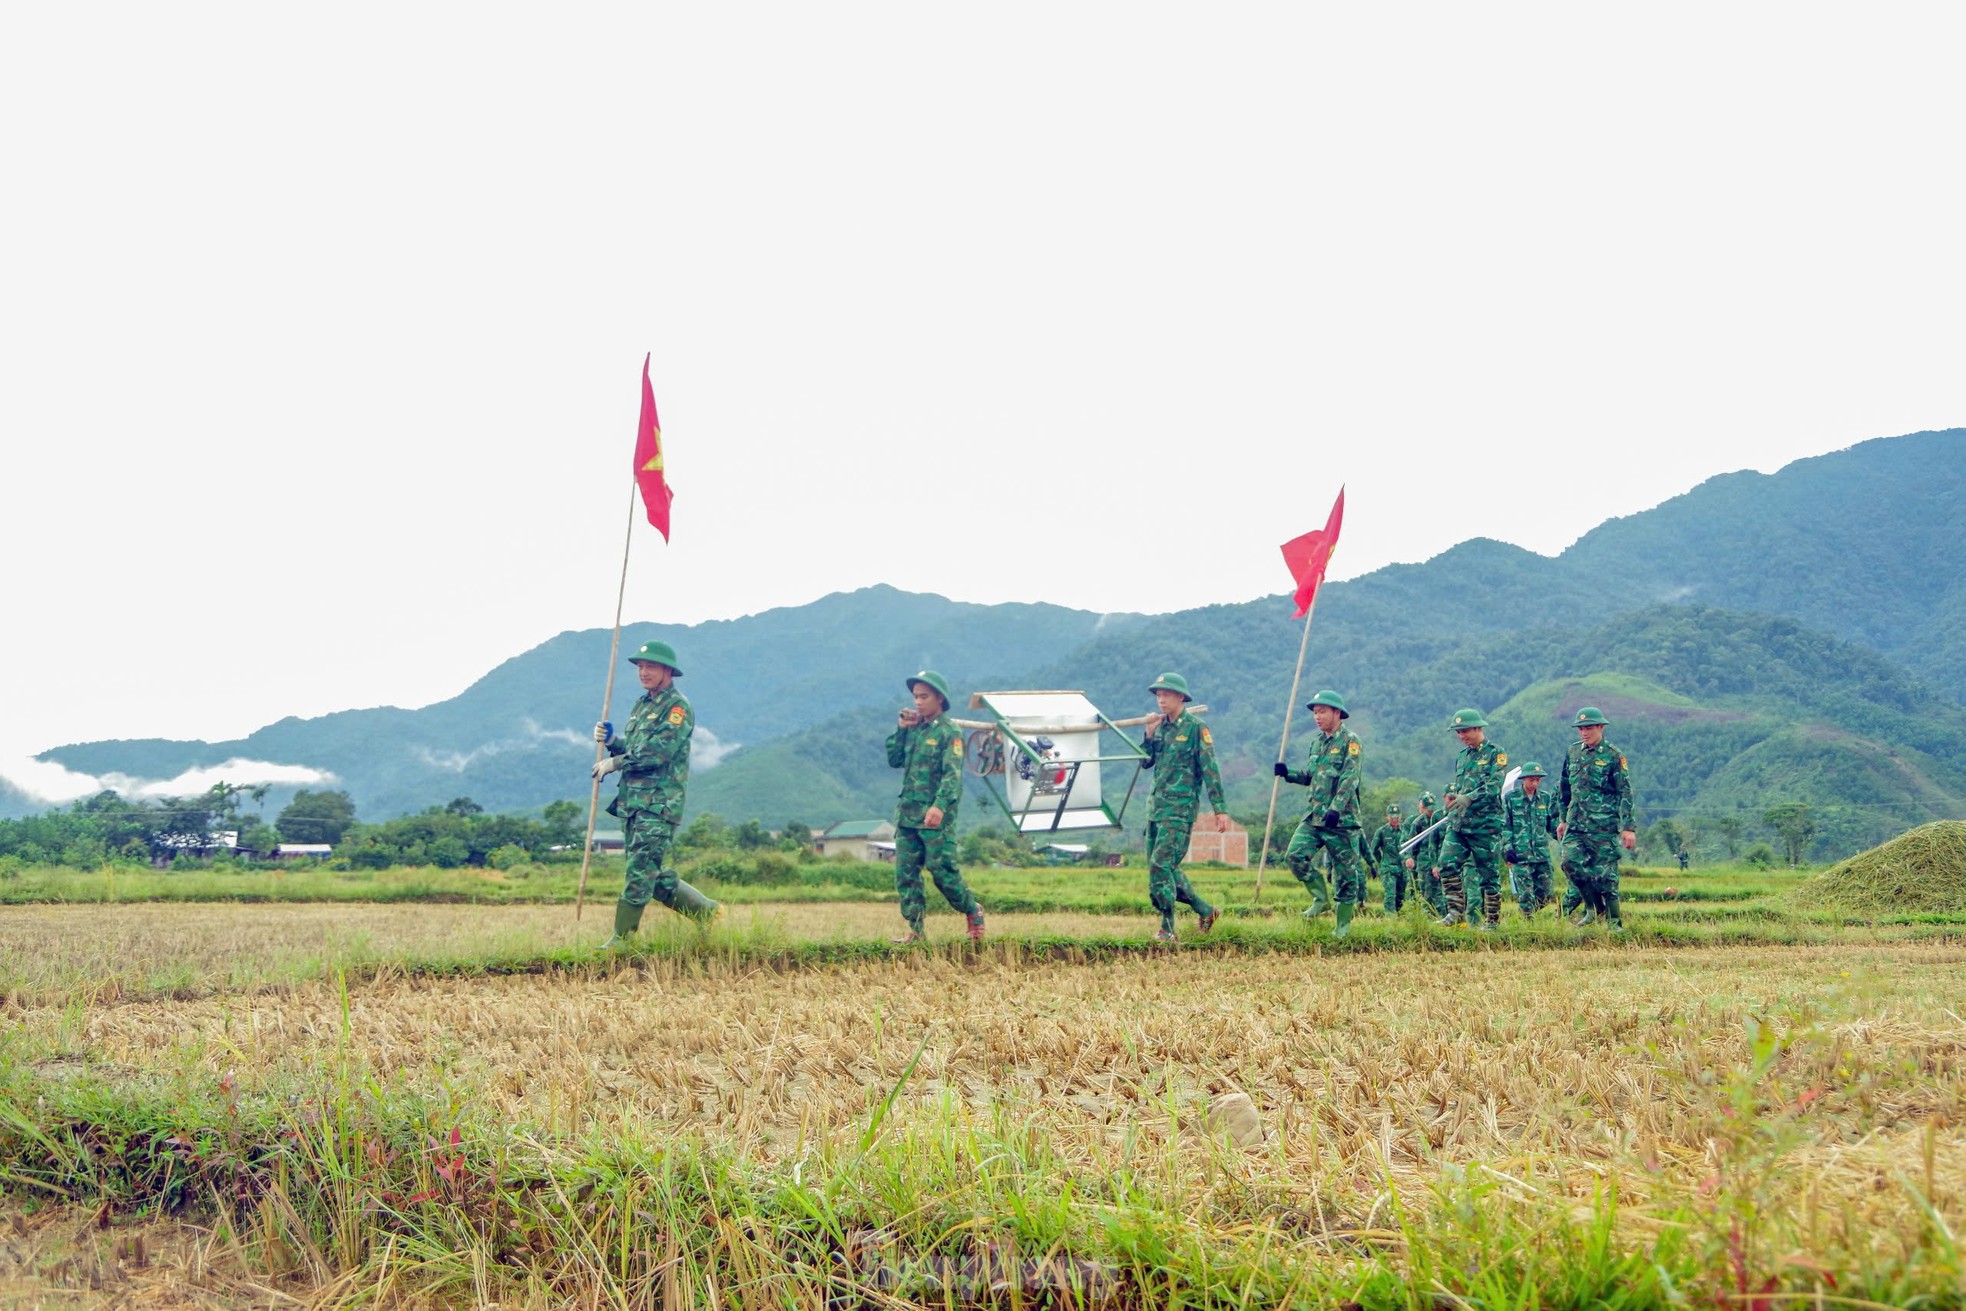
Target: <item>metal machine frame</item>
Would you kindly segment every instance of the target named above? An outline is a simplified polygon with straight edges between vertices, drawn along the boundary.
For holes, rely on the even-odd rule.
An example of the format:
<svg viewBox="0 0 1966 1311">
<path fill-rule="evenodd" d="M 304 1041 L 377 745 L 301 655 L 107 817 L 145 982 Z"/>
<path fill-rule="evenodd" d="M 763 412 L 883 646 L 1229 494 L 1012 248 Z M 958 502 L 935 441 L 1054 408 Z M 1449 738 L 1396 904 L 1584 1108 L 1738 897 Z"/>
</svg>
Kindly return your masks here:
<svg viewBox="0 0 1966 1311">
<path fill-rule="evenodd" d="M 1152 714 L 1115 722 L 1091 704 L 1080 690 L 1009 690 L 973 693 L 968 708 L 987 711 L 990 720 L 953 719 L 966 732 L 966 768 L 982 780 L 992 799 L 1021 834 L 1076 832 L 1120 827 L 1148 757 L 1143 747 L 1122 730 L 1151 722 Z M 1014 697 L 1079 697 L 1095 722 L 1050 724 L 1017 722 L 991 699 Z M 1070 804 L 1083 766 L 1108 764 L 1133 764 L 1117 811 L 1107 801 L 1103 780 L 1097 809 L 1086 805 L 1074 811 Z M 1112 732 L 1123 743 L 1124 754 L 1099 754 L 1069 761 L 1048 757 L 1035 740 L 1050 734 L 1083 734 Z M 1033 774 L 1031 790 L 1021 809 L 1012 804 L 1006 773 L 1008 749 L 1028 762 Z M 1035 777 L 1040 770 L 1058 775 L 1047 782 Z M 1206 711 L 1206 706 L 1192 705 L 1190 711 Z M 1104 822 L 1067 822 L 1086 820 L 1096 816 Z"/>
</svg>

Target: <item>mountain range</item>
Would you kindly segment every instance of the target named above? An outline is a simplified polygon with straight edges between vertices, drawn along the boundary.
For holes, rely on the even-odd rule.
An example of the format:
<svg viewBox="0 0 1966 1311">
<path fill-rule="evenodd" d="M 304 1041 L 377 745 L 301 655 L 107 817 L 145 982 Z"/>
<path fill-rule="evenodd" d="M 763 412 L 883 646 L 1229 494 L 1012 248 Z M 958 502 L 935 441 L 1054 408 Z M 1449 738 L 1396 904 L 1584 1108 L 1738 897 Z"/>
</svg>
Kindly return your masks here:
<svg viewBox="0 0 1966 1311">
<path fill-rule="evenodd" d="M 1393 565 L 1321 590 L 1302 689 L 1343 688 L 1368 748 L 1368 775 L 1440 784 L 1456 749 L 1444 721 L 1460 705 L 1482 707 L 1511 755 L 1556 767 L 1578 704 L 1603 706 L 1636 771 L 1647 818 L 1755 814 L 1772 802 L 1798 799 L 1818 808 L 1822 853 L 1842 853 L 1929 818 L 1966 817 L 1966 585 L 1953 559 L 1966 514 L 1966 428 L 1873 440 L 1774 472 L 1723 474 L 1648 511 L 1607 521 L 1552 558 L 1477 534 L 1493 517 L 1479 502 L 1470 512 L 1471 538 L 1423 564 Z M 623 651 L 656 637 L 676 645 L 699 722 L 690 811 L 815 825 L 887 813 L 895 784 L 880 747 L 913 669 L 937 667 L 958 687 L 1076 687 L 1116 718 L 1148 709 L 1145 683 L 1163 669 L 1181 669 L 1210 710 L 1232 807 L 1262 810 L 1302 628 L 1285 596 L 1159 615 L 1092 613 L 1042 604 L 975 605 L 875 586 L 732 621 L 624 627 Z M 522 810 L 583 794 L 608 631 L 564 633 L 495 667 L 458 697 L 417 710 L 383 708 L 280 721 L 233 742 L 107 741 L 60 747 L 42 755 L 75 771 L 159 778 L 241 757 L 330 770 L 373 820 L 467 795 L 491 810 Z M 616 684 L 617 720 L 636 690 L 626 665 Z M 1294 756 L 1312 730 L 1300 701 L 1293 720 Z M 36 808 L 28 798 L 0 795 L 0 814 Z"/>
</svg>

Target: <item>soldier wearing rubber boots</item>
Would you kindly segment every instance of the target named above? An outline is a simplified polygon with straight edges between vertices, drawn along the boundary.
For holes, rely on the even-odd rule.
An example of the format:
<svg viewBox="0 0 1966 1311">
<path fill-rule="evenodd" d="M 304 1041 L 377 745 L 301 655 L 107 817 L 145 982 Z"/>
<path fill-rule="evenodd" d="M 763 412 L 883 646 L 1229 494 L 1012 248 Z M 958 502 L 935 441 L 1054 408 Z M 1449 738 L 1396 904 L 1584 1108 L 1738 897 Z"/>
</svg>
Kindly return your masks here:
<svg viewBox="0 0 1966 1311">
<path fill-rule="evenodd" d="M 1548 844 L 1557 834 L 1559 811 L 1553 796 L 1539 791 L 1546 774 L 1538 762 L 1529 762 L 1522 767 L 1519 787 L 1504 798 L 1503 821 L 1505 844 L 1504 857 L 1510 864 L 1510 886 L 1524 917 L 1531 917 L 1552 900 L 1552 872 Z"/>
<path fill-rule="evenodd" d="M 1336 921 L 1334 936 L 1345 937 L 1364 892 L 1364 870 L 1359 847 L 1362 746 L 1356 734 L 1342 724 L 1350 715 L 1337 691 L 1318 691 L 1307 704 L 1320 730 L 1304 771 L 1291 771 L 1283 760 L 1275 763 L 1276 776 L 1309 790 L 1307 814 L 1293 835 L 1285 854 L 1293 872 L 1313 898 L 1305 917 L 1313 919 L 1332 907 Z M 1321 851 L 1328 861 L 1335 886 L 1335 904 L 1315 861 Z"/>
<path fill-rule="evenodd" d="M 1622 930 L 1619 889 L 1621 852 L 1636 849 L 1635 806 L 1628 764 L 1623 752 L 1603 738 L 1608 720 L 1596 706 L 1582 707 L 1573 721 L 1580 737 L 1566 756 L 1558 788 L 1563 815 L 1557 831 L 1563 846 L 1562 866 L 1582 907 L 1575 922 L 1582 925 L 1601 915 L 1615 933 Z"/>
<path fill-rule="evenodd" d="M 895 878 L 901 914 L 909 927 L 896 943 L 906 945 L 925 941 L 926 892 L 921 874 L 925 864 L 948 905 L 964 915 L 970 940 L 981 943 L 986 919 L 962 876 L 956 860 L 956 817 L 961 796 L 964 755 L 962 731 L 947 717 L 950 701 L 947 683 L 936 671 L 922 670 L 905 681 L 915 703 L 899 712 L 897 728 L 886 741 L 888 765 L 904 771 L 896 816 Z"/>
<path fill-rule="evenodd" d="M 1502 848 L 1502 789 L 1508 756 L 1484 737 L 1487 722 L 1477 709 L 1467 708 L 1456 712 L 1448 726 L 1463 743 L 1455 771 L 1450 814 L 1439 856 L 1440 882 L 1449 907 L 1440 923 L 1449 926 L 1472 921 L 1470 890 L 1480 898 L 1481 931 L 1493 931 L 1499 924 Z"/>
<path fill-rule="evenodd" d="M 604 750 L 592 771 L 597 782 L 613 771 L 621 774 L 619 789 L 606 811 L 623 822 L 627 868 L 626 884 L 616 907 L 614 933 L 603 947 L 618 949 L 636 932 L 647 904 L 653 899 L 705 925 L 714 920 L 721 906 L 679 878 L 667 865 L 666 856 L 683 811 L 694 720 L 690 704 L 673 685 L 682 673 L 671 645 L 651 640 L 630 656 L 644 691 L 632 708 L 622 735 L 617 737 L 608 721 L 598 723 L 593 734 Z"/>
<path fill-rule="evenodd" d="M 1150 900 L 1162 918 L 1155 940 L 1169 944 L 1177 941 L 1174 926 L 1176 904 L 1188 904 L 1199 917 L 1198 927 L 1206 934 L 1213 927 L 1219 912 L 1196 894 L 1181 867 L 1199 809 L 1201 791 L 1207 791 L 1218 831 L 1228 828 L 1224 793 L 1208 727 L 1184 707 L 1191 700 L 1185 678 L 1177 673 L 1164 673 L 1149 686 L 1159 709 L 1144 731 L 1143 748 L 1147 757 L 1143 767 L 1153 771 L 1148 830 Z"/>
<path fill-rule="evenodd" d="M 1402 826 L 1401 808 L 1396 801 L 1387 805 L 1384 823 L 1375 830 L 1366 847 L 1368 862 L 1380 877 L 1383 887 L 1383 908 L 1387 914 L 1396 913 L 1403 907 L 1408 889 L 1406 857 L 1398 849 L 1408 834 Z"/>
</svg>

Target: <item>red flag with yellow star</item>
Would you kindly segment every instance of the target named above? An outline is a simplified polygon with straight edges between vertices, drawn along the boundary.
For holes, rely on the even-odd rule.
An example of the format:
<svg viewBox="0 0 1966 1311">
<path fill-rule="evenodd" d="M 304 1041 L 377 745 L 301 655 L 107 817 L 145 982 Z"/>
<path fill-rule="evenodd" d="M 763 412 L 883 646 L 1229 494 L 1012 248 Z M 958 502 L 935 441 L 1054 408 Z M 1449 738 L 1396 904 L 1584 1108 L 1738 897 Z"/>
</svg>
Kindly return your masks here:
<svg viewBox="0 0 1966 1311">
<path fill-rule="evenodd" d="M 1344 490 L 1342 486 L 1324 528 L 1303 535 L 1283 544 L 1281 549 L 1288 568 L 1297 584 L 1295 618 L 1305 618 L 1324 576 L 1341 530 L 1344 507 Z"/>
<path fill-rule="evenodd" d="M 669 539 L 670 509 L 673 491 L 666 481 L 659 422 L 649 375 L 649 357 L 645 357 L 640 414 L 634 458 L 634 476 L 644 501 L 649 522 L 661 532 L 666 543 Z"/>
</svg>

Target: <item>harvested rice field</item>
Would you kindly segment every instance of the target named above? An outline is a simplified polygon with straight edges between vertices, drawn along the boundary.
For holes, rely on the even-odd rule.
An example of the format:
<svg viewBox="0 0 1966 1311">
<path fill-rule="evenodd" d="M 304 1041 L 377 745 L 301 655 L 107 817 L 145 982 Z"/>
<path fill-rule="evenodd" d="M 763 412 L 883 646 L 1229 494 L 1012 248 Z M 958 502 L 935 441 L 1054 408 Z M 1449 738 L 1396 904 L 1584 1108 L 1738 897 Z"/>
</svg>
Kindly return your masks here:
<svg viewBox="0 0 1966 1311">
<path fill-rule="evenodd" d="M 1075 934 L 1109 942 L 1129 927 L 1095 915 L 993 916 L 994 945 L 975 952 L 940 918 L 937 951 L 798 954 L 811 939 L 872 944 L 894 929 L 891 907 L 763 906 L 707 939 L 665 929 L 647 955 L 599 962 L 581 947 L 605 926 L 560 907 L 30 907 L 0 911 L 9 992 L 0 1102 L 0 1295 L 48 1305 L 1184 1305 L 1618 1305 L 1958 1304 L 1966 1287 L 1953 1237 L 1966 1218 L 1966 947 L 1946 940 L 1852 940 L 1819 945 L 1553 947 L 1531 931 L 1484 950 L 1426 950 L 1426 937 L 1346 953 L 1277 949 L 1288 927 L 1174 952 L 1020 947 Z M 477 958 L 525 962 L 503 973 L 432 967 Z"/>
</svg>

